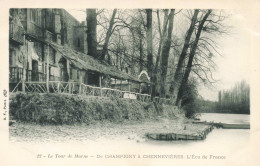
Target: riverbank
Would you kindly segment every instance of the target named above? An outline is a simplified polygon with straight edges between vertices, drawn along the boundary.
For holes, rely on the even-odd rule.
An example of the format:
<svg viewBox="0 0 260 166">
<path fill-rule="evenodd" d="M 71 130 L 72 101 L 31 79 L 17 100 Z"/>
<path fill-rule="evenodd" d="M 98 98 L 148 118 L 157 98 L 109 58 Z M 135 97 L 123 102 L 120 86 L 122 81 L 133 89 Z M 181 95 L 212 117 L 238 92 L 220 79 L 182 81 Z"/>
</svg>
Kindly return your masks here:
<svg viewBox="0 0 260 166">
<path fill-rule="evenodd" d="M 93 140 L 106 137 L 128 139 L 132 139 L 139 142 L 147 140 L 147 133 L 171 133 L 183 135 L 201 136 L 208 129 L 208 125 L 198 124 L 192 124 L 192 120 L 186 118 L 183 111 L 172 105 L 158 104 L 151 102 L 144 102 L 128 99 L 90 97 L 74 95 L 48 94 L 32 94 L 21 93 L 17 94 L 13 94 L 10 98 L 10 115 L 17 122 L 12 126 L 10 128 L 10 139 L 16 141 L 38 141 L 42 142 L 51 140 L 56 141 L 78 140 L 87 139 Z"/>
<path fill-rule="evenodd" d="M 141 121 L 126 121 L 119 123 L 115 123 L 107 121 L 99 122 L 92 124 L 88 125 L 84 124 L 64 125 L 41 125 L 37 124 L 27 123 L 18 122 L 9 128 L 9 133 L 10 141 L 19 142 L 53 142 L 82 141 L 94 140 L 96 141 L 104 139 L 127 140 L 132 140 L 138 142 L 145 142 L 149 139 L 144 135 L 147 133 L 154 133 L 158 132 L 165 133 L 170 133 L 187 134 L 196 135 L 202 133 L 205 129 L 206 125 L 196 124 L 192 124 L 191 121 L 179 118 L 171 119 L 171 120 L 158 117 L 158 119 L 149 120 Z"/>
</svg>

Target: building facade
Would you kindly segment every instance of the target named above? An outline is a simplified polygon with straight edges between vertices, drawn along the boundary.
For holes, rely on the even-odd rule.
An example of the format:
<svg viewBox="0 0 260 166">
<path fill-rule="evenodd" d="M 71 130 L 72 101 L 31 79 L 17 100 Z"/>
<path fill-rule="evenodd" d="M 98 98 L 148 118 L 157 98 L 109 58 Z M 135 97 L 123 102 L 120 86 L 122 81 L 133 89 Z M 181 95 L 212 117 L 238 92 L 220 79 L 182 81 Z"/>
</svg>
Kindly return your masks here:
<svg viewBox="0 0 260 166">
<path fill-rule="evenodd" d="M 64 9 L 25 9 L 10 9 L 9 26 L 9 64 L 10 66 L 9 73 L 10 91 L 24 76 L 27 81 L 45 81 L 48 74 L 50 81 L 68 81 L 70 80 L 79 81 L 80 70 L 68 63 L 67 59 L 63 57 L 52 47 L 47 44 L 49 42 L 64 46 L 83 53 L 87 54 L 86 29 L 85 23 L 80 23 Z M 47 63 L 47 57 L 48 59 L 48 66 Z"/>
<path fill-rule="evenodd" d="M 61 82 L 67 83 L 66 85 L 73 83 L 98 86 L 113 87 L 123 90 L 124 85 L 116 86 L 112 86 L 113 79 L 121 83 L 127 82 L 128 86 L 127 90 L 132 91 L 141 92 L 135 87 L 141 87 L 142 81 L 130 75 L 111 66 L 105 62 L 97 59 L 99 58 L 88 55 L 87 44 L 87 28 L 85 24 L 78 21 L 65 10 L 63 9 L 48 9 L 36 8 L 32 9 L 28 8 L 10 9 L 9 24 L 9 90 L 12 91 L 15 89 L 25 91 L 25 83 L 27 83 L 27 88 L 32 84 L 34 84 L 34 90 L 37 90 L 36 84 L 42 83 L 38 88 L 49 89 L 49 82 L 60 82 L 52 89 L 58 89 Z M 45 90 L 38 90 L 41 92 L 46 92 Z M 145 82 L 149 84 L 146 80 Z"/>
</svg>

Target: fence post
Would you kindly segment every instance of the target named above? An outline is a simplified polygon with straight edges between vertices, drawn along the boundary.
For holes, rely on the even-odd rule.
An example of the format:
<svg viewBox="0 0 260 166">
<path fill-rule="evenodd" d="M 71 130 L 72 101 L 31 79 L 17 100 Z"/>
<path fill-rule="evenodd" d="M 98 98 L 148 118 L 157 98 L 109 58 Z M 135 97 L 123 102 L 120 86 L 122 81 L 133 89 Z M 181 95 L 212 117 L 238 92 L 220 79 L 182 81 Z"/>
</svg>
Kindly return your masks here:
<svg viewBox="0 0 260 166">
<path fill-rule="evenodd" d="M 22 80 L 22 92 L 25 92 L 25 82 L 26 81 Z M 19 83 L 18 82 L 18 84 L 19 84 Z"/>
<path fill-rule="evenodd" d="M 46 76 L 46 81 L 47 93 L 49 93 L 49 44 L 47 44 L 47 51 L 48 49 L 47 54 L 46 60 L 47 62 L 47 66 L 46 69 L 47 67 Z"/>
<path fill-rule="evenodd" d="M 102 76 L 100 74 L 99 79 L 100 92 L 101 98 L 102 96 Z"/>
<path fill-rule="evenodd" d="M 79 94 L 81 94 L 81 82 L 79 85 Z"/>
<path fill-rule="evenodd" d="M 139 84 L 139 93 L 141 93 L 141 81 Z"/>
<path fill-rule="evenodd" d="M 60 93 L 60 80 L 58 83 L 58 87 L 57 85 L 58 89 L 58 93 Z"/>
<path fill-rule="evenodd" d="M 28 54 L 24 55 L 23 61 L 24 59 L 23 64 L 23 69 L 22 84 L 22 92 L 25 92 L 25 84 L 26 76 L 27 62 L 28 61 L 27 58 Z M 27 45 L 25 38 L 25 35 L 23 35 L 24 44 Z"/>
<path fill-rule="evenodd" d="M 83 72 L 81 71 L 79 71 L 79 93 L 80 95 L 82 90 L 81 89 L 81 85 L 83 81 Z"/>
<path fill-rule="evenodd" d="M 130 82 L 130 80 L 128 80 L 128 85 L 129 93 L 131 91 Z"/>
<path fill-rule="evenodd" d="M 69 86 L 69 95 L 71 92 L 71 84 L 72 83 L 68 82 Z"/>
</svg>

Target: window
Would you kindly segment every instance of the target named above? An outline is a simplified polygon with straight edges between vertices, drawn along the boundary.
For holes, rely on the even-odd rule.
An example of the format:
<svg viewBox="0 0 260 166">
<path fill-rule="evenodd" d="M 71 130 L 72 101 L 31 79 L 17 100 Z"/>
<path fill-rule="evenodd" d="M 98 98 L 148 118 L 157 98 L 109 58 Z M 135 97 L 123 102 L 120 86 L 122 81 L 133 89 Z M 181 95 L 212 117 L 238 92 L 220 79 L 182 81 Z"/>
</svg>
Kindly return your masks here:
<svg viewBox="0 0 260 166">
<path fill-rule="evenodd" d="M 9 57 L 9 64 L 10 66 L 14 66 L 16 62 L 16 58 L 15 60 L 16 56 L 16 51 L 14 50 L 10 50 Z"/>
<path fill-rule="evenodd" d="M 37 54 L 39 58 L 39 61 L 43 61 L 44 60 L 43 53 L 43 44 L 38 42 L 34 42 L 33 45 L 34 49 Z"/>
<path fill-rule="evenodd" d="M 31 9 L 31 21 L 37 24 L 37 25 L 41 25 L 41 11 L 38 9 Z"/>
<path fill-rule="evenodd" d="M 35 9 L 31 9 L 31 20 L 32 22 L 36 22 L 36 10 Z"/>
<path fill-rule="evenodd" d="M 49 58 L 50 62 L 49 60 L 50 64 L 56 64 L 56 51 L 54 49 L 50 48 L 50 60 Z"/>
<path fill-rule="evenodd" d="M 78 38 L 78 47 L 80 47 L 80 38 Z"/>
<path fill-rule="evenodd" d="M 53 21 L 52 23 L 53 19 L 53 16 L 52 9 L 45 9 L 45 28 L 52 32 L 53 32 Z"/>
<path fill-rule="evenodd" d="M 56 52 L 53 48 L 53 64 L 56 64 Z"/>
<path fill-rule="evenodd" d="M 77 70 L 77 79 L 81 78 L 80 77 L 80 72 L 81 71 Z"/>
</svg>

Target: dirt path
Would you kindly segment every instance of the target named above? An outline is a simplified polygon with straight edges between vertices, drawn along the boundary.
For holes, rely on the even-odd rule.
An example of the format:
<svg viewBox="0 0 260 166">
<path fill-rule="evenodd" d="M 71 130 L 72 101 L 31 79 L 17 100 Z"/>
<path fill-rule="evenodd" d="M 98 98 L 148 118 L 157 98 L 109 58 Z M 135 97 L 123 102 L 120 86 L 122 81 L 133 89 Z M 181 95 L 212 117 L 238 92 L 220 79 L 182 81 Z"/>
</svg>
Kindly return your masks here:
<svg viewBox="0 0 260 166">
<path fill-rule="evenodd" d="M 159 132 L 161 133 L 166 132 L 164 133 L 170 132 L 182 134 L 192 134 L 196 135 L 202 132 L 206 126 L 201 124 L 193 124 L 188 120 L 178 119 L 170 120 L 161 118 L 156 120 L 138 121 L 128 121 L 120 123 L 102 122 L 94 124 L 88 125 L 83 124 L 71 125 L 43 125 L 24 123 L 15 123 L 15 125 L 10 127 L 10 141 L 19 142 L 64 142 L 73 140 L 76 141 L 83 141 L 92 140 L 97 141 L 100 139 L 125 139 L 136 140 L 137 142 L 141 142 L 146 141 L 145 133 L 150 133 Z"/>
</svg>

